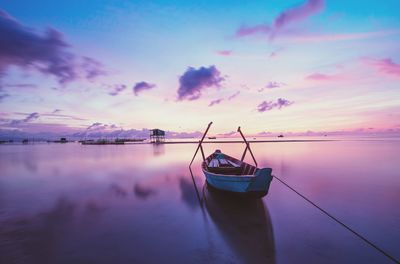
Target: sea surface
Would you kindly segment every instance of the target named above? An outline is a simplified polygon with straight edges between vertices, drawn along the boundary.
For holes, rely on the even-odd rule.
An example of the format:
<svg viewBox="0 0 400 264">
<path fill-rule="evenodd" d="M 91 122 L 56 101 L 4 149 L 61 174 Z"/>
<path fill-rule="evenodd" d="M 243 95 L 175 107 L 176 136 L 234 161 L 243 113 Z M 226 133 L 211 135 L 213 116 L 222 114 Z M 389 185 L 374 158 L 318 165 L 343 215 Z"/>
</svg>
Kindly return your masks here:
<svg viewBox="0 0 400 264">
<path fill-rule="evenodd" d="M 78 143 L 56 144 L 6 144 L 0 145 L 0 263 L 239 263 L 393 263 L 390 259 L 350 232 L 274 178 L 268 194 L 261 200 L 245 201 L 229 198 L 208 188 L 200 168 L 201 154 L 193 164 L 191 175 L 188 166 L 196 148 L 196 144 L 176 144 L 82 145 Z M 400 259 L 400 140 L 394 138 L 360 139 L 353 138 L 332 141 L 251 143 L 252 148 L 260 167 L 271 167 L 274 174 L 325 210 L 395 258 Z M 240 157 L 244 149 L 244 144 L 216 144 L 204 144 L 206 155 L 218 148 L 230 155 Z"/>
</svg>

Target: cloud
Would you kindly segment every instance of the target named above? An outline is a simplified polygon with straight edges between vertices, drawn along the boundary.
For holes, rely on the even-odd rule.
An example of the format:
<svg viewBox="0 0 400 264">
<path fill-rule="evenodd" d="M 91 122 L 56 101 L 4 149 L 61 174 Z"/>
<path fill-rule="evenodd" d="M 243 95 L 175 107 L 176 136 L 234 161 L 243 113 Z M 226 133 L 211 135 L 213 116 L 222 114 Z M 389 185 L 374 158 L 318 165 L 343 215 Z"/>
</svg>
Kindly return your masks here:
<svg viewBox="0 0 400 264">
<path fill-rule="evenodd" d="M 1 102 L 6 98 L 10 96 L 9 94 L 5 93 L 1 94 L 0 95 L 0 102 Z"/>
<path fill-rule="evenodd" d="M 49 117 L 53 119 L 59 119 L 63 120 L 67 119 L 74 120 L 83 121 L 87 120 L 87 119 L 71 115 L 61 114 L 60 115 L 61 110 L 57 109 L 50 113 L 44 113 L 40 114 L 40 116 L 45 117 Z"/>
<path fill-rule="evenodd" d="M 37 88 L 37 85 L 33 84 L 30 84 L 22 83 L 20 84 L 4 84 L 3 87 L 8 88 L 13 88 L 26 89 L 30 89 Z"/>
<path fill-rule="evenodd" d="M 274 29 L 277 30 L 286 26 L 290 24 L 304 19 L 322 10 L 323 9 L 325 4 L 323 0 L 307 0 L 304 4 L 288 9 L 284 11 L 275 19 L 274 24 Z"/>
<path fill-rule="evenodd" d="M 282 98 L 278 98 L 277 101 L 264 101 L 257 106 L 257 110 L 258 112 L 262 112 L 269 111 L 276 108 L 279 109 L 292 105 L 295 102 L 289 101 L 287 100 Z"/>
<path fill-rule="evenodd" d="M 288 39 L 294 42 L 299 43 L 319 42 L 332 41 L 337 41 L 358 40 L 367 39 L 394 35 L 398 35 L 400 32 L 399 30 L 384 30 L 380 31 L 363 32 L 347 33 L 330 33 L 326 34 L 314 33 L 304 33 L 304 32 L 300 35 L 288 36 Z"/>
<path fill-rule="evenodd" d="M 107 73 L 104 69 L 104 68 L 103 64 L 96 60 L 92 58 L 84 56 L 83 58 L 82 56 L 82 61 L 81 66 L 84 71 L 85 77 L 89 80 L 94 79 L 99 76 L 106 75 Z"/>
<path fill-rule="evenodd" d="M 313 73 L 315 74 L 308 75 L 306 78 L 306 79 L 314 81 L 332 81 L 341 80 L 342 78 L 340 76 L 336 75 L 330 75 L 318 73 Z"/>
<path fill-rule="evenodd" d="M 114 85 L 113 90 L 114 91 L 109 92 L 109 95 L 114 96 L 118 95 L 119 93 L 123 91 L 127 88 L 126 85 L 120 84 L 116 84 L 118 85 Z"/>
<path fill-rule="evenodd" d="M 122 135 L 124 131 L 123 129 L 114 124 L 106 124 L 99 122 L 94 122 L 85 129 L 84 131 L 78 132 L 73 135 L 75 137 L 83 137 L 88 138 L 86 137 L 97 138 L 102 138 L 106 137 L 119 138 L 124 137 L 124 135 Z"/>
<path fill-rule="evenodd" d="M 277 52 L 275 51 L 274 51 L 270 53 L 269 56 L 271 58 L 273 58 L 277 56 Z"/>
<path fill-rule="evenodd" d="M 154 84 L 148 83 L 144 81 L 136 83 L 133 87 L 133 91 L 136 97 L 140 92 L 147 90 L 152 89 L 157 86 Z"/>
<path fill-rule="evenodd" d="M 230 132 L 218 134 L 220 136 L 225 137 L 229 137 L 234 135 L 238 133 L 237 131 L 232 131 Z"/>
<path fill-rule="evenodd" d="M 243 26 L 238 29 L 235 34 L 236 37 L 244 37 L 252 35 L 259 34 L 268 35 L 271 40 L 283 29 L 290 25 L 305 19 L 310 16 L 317 13 L 323 9 L 325 5 L 324 0 L 308 0 L 301 5 L 296 6 L 283 11 L 275 18 L 272 25 L 266 24 L 260 24 L 253 26 Z"/>
<path fill-rule="evenodd" d="M 266 89 L 272 89 L 281 87 L 285 85 L 284 83 L 280 82 L 271 81 L 269 82 L 263 87 L 259 89 L 258 88 L 258 92 L 261 92 L 265 90 Z"/>
<path fill-rule="evenodd" d="M 379 72 L 384 74 L 389 75 L 400 77 L 400 64 L 395 63 L 392 59 L 388 58 L 382 59 L 377 59 L 365 58 L 361 60 L 365 63 L 365 64 L 374 68 L 379 71 Z"/>
<path fill-rule="evenodd" d="M 8 125 L 12 127 L 13 126 L 17 126 L 21 124 L 30 122 L 39 118 L 40 117 L 39 113 L 35 112 L 30 114 L 29 114 L 23 119 L 18 119 L 10 120 L 8 124 Z"/>
<path fill-rule="evenodd" d="M 101 127 L 103 127 L 103 124 L 99 122 L 94 122 L 96 123 L 93 123 L 89 126 L 85 129 L 87 130 L 94 129 Z"/>
<path fill-rule="evenodd" d="M 216 67 L 212 65 L 207 68 L 205 67 L 201 67 L 197 69 L 190 67 L 186 70 L 182 76 L 180 76 L 179 81 L 180 85 L 178 91 L 178 100 L 195 100 L 199 98 L 203 89 L 213 87 L 220 87 L 221 83 L 224 79 L 221 75 L 220 71 Z"/>
<path fill-rule="evenodd" d="M 271 32 L 271 28 L 269 25 L 265 24 L 258 24 L 260 25 L 250 26 L 242 26 L 236 31 L 235 36 L 238 37 L 245 37 L 250 35 L 261 34 L 267 35 L 268 34 Z"/>
<path fill-rule="evenodd" d="M 52 28 L 48 28 L 44 34 L 39 34 L 32 29 L 21 24 L 16 20 L 5 12 L 0 9 L 0 36 L 8 36 L 0 38 L 0 77 L 9 66 L 17 66 L 26 69 L 34 69 L 44 74 L 54 76 L 60 84 L 65 84 L 80 78 L 80 73 L 83 73 L 83 78 L 90 79 L 106 73 L 100 67 L 99 63 L 93 59 L 87 57 L 83 57 L 81 66 L 75 62 L 81 59 L 68 50 L 70 46 L 64 39 L 62 33 Z"/>
<path fill-rule="evenodd" d="M 236 92 L 227 98 L 227 100 L 231 100 L 238 96 L 240 93 L 240 91 L 238 91 Z"/>
<path fill-rule="evenodd" d="M 223 56 L 228 56 L 232 55 L 233 52 L 230 50 L 219 50 L 221 51 L 216 51 L 217 54 Z"/>
<path fill-rule="evenodd" d="M 264 136 L 268 136 L 272 135 L 272 132 L 264 131 L 258 133 L 255 135 L 263 137 Z"/>
<path fill-rule="evenodd" d="M 273 81 L 275 82 L 271 82 L 267 83 L 268 84 L 264 87 L 269 89 L 281 87 L 283 84 L 284 83 L 280 83 Z"/>
<path fill-rule="evenodd" d="M 211 107 L 217 104 L 219 104 L 225 99 L 221 98 L 220 99 L 212 100 L 209 104 L 208 106 Z"/>
</svg>

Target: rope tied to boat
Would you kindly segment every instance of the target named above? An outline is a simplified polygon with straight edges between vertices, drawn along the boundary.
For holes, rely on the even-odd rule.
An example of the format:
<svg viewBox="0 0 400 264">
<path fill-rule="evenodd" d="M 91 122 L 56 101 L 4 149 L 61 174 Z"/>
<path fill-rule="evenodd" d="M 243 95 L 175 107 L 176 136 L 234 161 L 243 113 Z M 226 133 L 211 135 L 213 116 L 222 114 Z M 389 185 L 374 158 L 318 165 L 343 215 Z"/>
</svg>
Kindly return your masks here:
<svg viewBox="0 0 400 264">
<path fill-rule="evenodd" d="M 375 244 L 359 233 L 344 223 L 316 204 L 308 198 L 292 187 L 284 181 L 273 174 L 272 176 L 292 191 L 294 192 L 306 201 L 326 215 L 339 224 L 358 237 L 372 247 L 381 253 L 392 261 L 396 263 L 400 263 L 400 261 Z"/>
</svg>

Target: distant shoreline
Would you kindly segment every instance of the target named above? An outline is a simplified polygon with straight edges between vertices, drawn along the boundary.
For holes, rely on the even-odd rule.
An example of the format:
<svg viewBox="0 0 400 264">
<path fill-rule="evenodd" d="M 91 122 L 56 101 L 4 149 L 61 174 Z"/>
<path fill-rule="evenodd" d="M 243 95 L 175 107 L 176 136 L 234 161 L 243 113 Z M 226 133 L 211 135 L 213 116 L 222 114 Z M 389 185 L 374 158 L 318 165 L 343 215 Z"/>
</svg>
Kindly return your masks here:
<svg viewBox="0 0 400 264">
<path fill-rule="evenodd" d="M 341 141 L 339 140 L 331 139 L 327 140 L 319 139 L 321 140 L 315 139 L 304 140 L 298 139 L 300 140 L 247 140 L 247 142 L 252 143 L 266 143 L 285 142 L 289 142 L 287 143 L 294 142 L 316 142 Z M 154 143 L 149 142 L 133 143 L 125 143 L 125 145 L 146 144 L 156 144 L 154 145 L 160 144 L 158 145 L 165 144 L 197 144 L 200 142 L 198 141 L 172 141 L 168 142 L 164 142 Z M 212 144 L 219 143 L 245 143 L 242 141 L 234 140 L 236 141 L 203 141 L 203 144 L 212 143 Z"/>
</svg>

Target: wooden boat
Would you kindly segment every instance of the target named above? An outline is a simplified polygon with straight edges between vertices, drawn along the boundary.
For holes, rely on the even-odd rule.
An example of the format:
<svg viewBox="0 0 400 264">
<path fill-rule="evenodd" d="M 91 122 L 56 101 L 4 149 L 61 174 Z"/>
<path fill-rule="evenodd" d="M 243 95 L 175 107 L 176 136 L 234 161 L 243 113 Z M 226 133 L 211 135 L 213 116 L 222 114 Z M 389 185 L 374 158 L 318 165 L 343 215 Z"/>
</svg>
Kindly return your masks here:
<svg viewBox="0 0 400 264">
<path fill-rule="evenodd" d="M 249 144 L 245 138 L 239 127 L 238 131 L 242 137 L 246 146 L 243 154 L 240 160 L 223 153 L 219 150 L 217 150 L 206 158 L 202 146 L 202 142 L 212 123 L 212 121 L 208 126 L 201 140 L 190 165 L 191 165 L 199 149 L 200 149 L 203 157 L 202 170 L 206 178 L 207 183 L 213 188 L 233 194 L 234 194 L 259 198 L 265 196 L 268 192 L 270 184 L 272 180 L 272 168 L 258 168 L 257 163 L 251 150 Z M 245 156 L 248 149 L 256 166 L 254 166 L 243 161 Z"/>
</svg>

